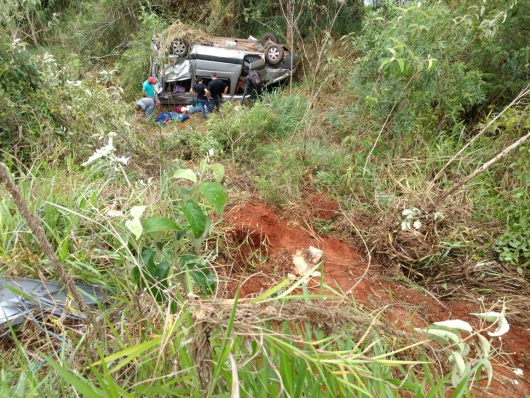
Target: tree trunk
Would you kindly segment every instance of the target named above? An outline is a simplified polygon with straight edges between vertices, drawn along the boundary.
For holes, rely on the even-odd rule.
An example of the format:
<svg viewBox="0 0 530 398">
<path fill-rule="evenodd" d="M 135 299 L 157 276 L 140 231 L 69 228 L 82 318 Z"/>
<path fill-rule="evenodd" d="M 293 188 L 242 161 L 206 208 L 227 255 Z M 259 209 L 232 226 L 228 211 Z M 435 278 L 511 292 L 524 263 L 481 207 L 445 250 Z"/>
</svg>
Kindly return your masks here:
<svg viewBox="0 0 530 398">
<path fill-rule="evenodd" d="M 292 48 L 293 32 L 293 23 L 294 25 L 293 16 L 293 0 L 281 0 L 280 5 L 282 9 L 285 16 L 286 22 L 286 31 L 285 33 L 286 41 Z"/>
</svg>

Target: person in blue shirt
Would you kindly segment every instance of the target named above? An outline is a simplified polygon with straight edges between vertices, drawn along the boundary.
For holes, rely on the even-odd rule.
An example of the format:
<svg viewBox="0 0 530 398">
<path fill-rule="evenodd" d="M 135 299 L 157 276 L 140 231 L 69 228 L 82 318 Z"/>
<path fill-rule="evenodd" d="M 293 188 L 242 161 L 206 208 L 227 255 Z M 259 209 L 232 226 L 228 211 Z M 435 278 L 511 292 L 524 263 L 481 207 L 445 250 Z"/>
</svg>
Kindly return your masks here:
<svg viewBox="0 0 530 398">
<path fill-rule="evenodd" d="M 156 117 L 155 122 L 163 126 L 167 125 L 167 123 L 174 120 L 182 122 L 190 118 L 187 114 L 180 114 L 176 112 L 162 112 Z"/>
<path fill-rule="evenodd" d="M 159 113 L 161 112 L 161 105 L 154 87 L 155 83 L 156 85 L 156 80 L 155 78 L 151 76 L 144 82 L 142 88 L 142 92 L 144 96 L 145 97 L 153 99 L 154 103 L 154 104 L 157 108 Z"/>
</svg>

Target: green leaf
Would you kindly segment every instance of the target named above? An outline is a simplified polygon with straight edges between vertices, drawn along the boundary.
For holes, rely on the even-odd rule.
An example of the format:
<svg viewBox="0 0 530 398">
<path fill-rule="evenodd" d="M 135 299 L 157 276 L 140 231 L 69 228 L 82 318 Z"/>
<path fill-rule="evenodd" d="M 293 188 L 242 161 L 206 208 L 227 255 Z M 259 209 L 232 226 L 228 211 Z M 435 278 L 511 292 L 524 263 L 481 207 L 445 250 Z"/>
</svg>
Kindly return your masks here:
<svg viewBox="0 0 530 398">
<path fill-rule="evenodd" d="M 135 219 L 139 219 L 141 215 L 142 215 L 146 208 L 146 206 L 134 206 L 130 211 L 131 216 Z"/>
<path fill-rule="evenodd" d="M 133 270 L 133 278 L 137 277 L 139 287 L 142 288 L 146 287 L 159 303 L 163 303 L 165 299 L 163 290 L 168 287 L 168 282 L 167 278 L 169 274 L 170 266 L 168 262 L 155 263 L 156 252 L 150 248 L 144 250 L 141 255 L 142 262 L 145 267 L 146 272 L 143 275 L 144 279 L 141 279 L 140 270 L 137 271 Z"/>
<path fill-rule="evenodd" d="M 202 262 L 202 258 L 196 255 L 190 253 L 182 255 L 179 259 L 179 265 L 181 269 L 185 269 L 189 271 L 192 277 L 195 282 L 200 288 L 203 293 L 209 294 L 213 294 L 215 290 L 215 279 L 212 273 L 208 267 Z"/>
<path fill-rule="evenodd" d="M 380 68 L 379 66 L 379 71 L 383 70 L 386 66 L 389 63 L 394 59 L 392 58 L 386 58 L 382 60 L 381 63 Z"/>
<path fill-rule="evenodd" d="M 161 343 L 161 339 L 159 336 L 158 338 L 148 341 L 139 344 L 125 349 L 121 351 L 111 355 L 102 360 L 98 361 L 91 365 L 92 366 L 99 365 L 104 360 L 107 364 L 119 358 L 125 357 L 125 359 L 118 364 L 112 369 L 111 368 L 110 373 L 114 373 L 149 349 Z"/>
<path fill-rule="evenodd" d="M 484 359 L 483 365 L 487 372 L 488 382 L 488 383 L 486 387 L 487 389 L 490 385 L 493 377 L 493 371 L 492 366 L 490 361 L 486 359 Z"/>
<path fill-rule="evenodd" d="M 225 171 L 225 170 L 224 166 L 218 163 L 214 163 L 209 166 L 210 170 L 212 171 L 215 177 L 216 181 L 220 183 L 224 177 Z"/>
<path fill-rule="evenodd" d="M 157 232 L 174 231 L 179 231 L 180 229 L 176 223 L 172 220 L 168 218 L 160 216 L 153 216 L 143 222 L 142 226 L 145 233 Z"/>
<path fill-rule="evenodd" d="M 258 303 L 262 300 L 271 296 L 291 283 L 290 279 L 285 279 L 280 283 L 251 300 L 250 303 Z"/>
<path fill-rule="evenodd" d="M 156 270 L 154 275 L 158 281 L 166 281 L 169 273 L 170 265 L 169 263 L 164 261 L 165 262 L 160 262 L 157 266 Z"/>
<path fill-rule="evenodd" d="M 58 372 L 65 382 L 69 384 L 85 397 L 90 398 L 98 398 L 102 396 L 103 391 L 91 386 L 84 378 L 81 378 L 72 373 L 70 370 L 66 369 L 60 365 L 48 356 L 44 354 L 41 354 L 48 364 Z"/>
<path fill-rule="evenodd" d="M 192 170 L 188 169 L 180 169 L 176 170 L 173 176 L 173 178 L 180 178 L 189 180 L 195 183 L 197 182 L 197 178 L 195 173 Z"/>
<path fill-rule="evenodd" d="M 140 285 L 141 279 L 140 270 L 138 266 L 135 266 L 132 270 L 132 279 L 134 284 Z"/>
<path fill-rule="evenodd" d="M 402 73 L 404 70 L 404 59 L 400 58 L 397 58 L 397 61 L 401 71 Z"/>
<path fill-rule="evenodd" d="M 459 375 L 463 375 L 465 371 L 465 363 L 463 357 L 457 352 L 452 352 L 450 356 L 449 357 L 450 361 L 454 364 L 458 370 Z M 451 361 L 451 355 L 453 360 Z"/>
<path fill-rule="evenodd" d="M 226 195 L 222 186 L 219 182 L 205 182 L 198 186 L 199 191 L 204 194 L 209 203 L 214 206 L 215 210 L 218 215 L 222 215 L 224 206 L 227 200 Z"/>
<path fill-rule="evenodd" d="M 135 218 L 131 220 L 126 220 L 125 225 L 129 231 L 135 235 L 136 239 L 139 239 L 142 234 L 142 226 L 141 222 L 139 218 Z"/>
<path fill-rule="evenodd" d="M 222 341 L 221 347 L 218 353 L 218 359 L 212 371 L 212 382 L 210 385 L 210 390 L 208 395 L 211 396 L 217 383 L 217 379 L 225 361 L 232 349 L 232 346 L 229 342 L 235 341 L 231 337 L 232 330 L 234 325 L 234 322 L 237 311 L 239 297 L 240 293 L 240 289 L 238 288 L 235 295 L 231 315 L 226 327 L 225 337 Z"/>
<path fill-rule="evenodd" d="M 182 210 L 186 218 L 189 223 L 195 237 L 195 238 L 200 238 L 205 231 L 206 223 L 206 217 L 202 210 L 200 206 L 191 200 L 188 200 Z"/>
<path fill-rule="evenodd" d="M 491 346 L 489 342 L 485 337 L 480 334 L 477 334 L 478 338 L 479 338 L 482 350 L 482 356 L 487 359 L 488 358 Z"/>
<path fill-rule="evenodd" d="M 143 273 L 145 280 L 151 284 L 155 283 L 153 277 L 156 271 L 156 266 L 154 262 L 155 251 L 151 249 L 147 249 L 142 252 L 141 257 L 142 264 L 144 265 L 147 272 Z M 139 279 L 140 283 L 139 286 L 141 288 L 145 287 L 144 282 L 142 278 Z M 140 276 L 140 269 L 139 274 Z"/>
</svg>

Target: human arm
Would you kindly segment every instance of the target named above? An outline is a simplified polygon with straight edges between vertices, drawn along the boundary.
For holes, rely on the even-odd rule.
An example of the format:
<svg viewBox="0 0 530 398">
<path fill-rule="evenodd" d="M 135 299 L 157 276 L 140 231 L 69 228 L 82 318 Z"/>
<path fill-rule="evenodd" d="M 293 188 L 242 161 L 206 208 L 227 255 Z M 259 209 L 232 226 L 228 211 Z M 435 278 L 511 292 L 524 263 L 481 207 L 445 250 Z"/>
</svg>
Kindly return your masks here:
<svg viewBox="0 0 530 398">
<path fill-rule="evenodd" d="M 145 114 L 145 112 L 140 111 L 142 110 L 136 110 L 135 108 L 135 112 L 134 117 L 135 119 L 139 119 L 143 117 Z"/>
</svg>

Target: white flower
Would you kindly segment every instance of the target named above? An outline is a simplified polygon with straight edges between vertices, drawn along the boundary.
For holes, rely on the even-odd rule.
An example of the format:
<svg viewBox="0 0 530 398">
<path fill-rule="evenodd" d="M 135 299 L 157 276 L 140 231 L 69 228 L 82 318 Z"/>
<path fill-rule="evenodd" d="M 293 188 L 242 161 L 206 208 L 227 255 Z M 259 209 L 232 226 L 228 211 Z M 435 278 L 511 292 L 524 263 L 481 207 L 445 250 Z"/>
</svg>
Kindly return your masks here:
<svg viewBox="0 0 530 398">
<path fill-rule="evenodd" d="M 419 220 L 415 220 L 417 221 L 414 221 L 413 225 L 414 229 L 418 230 L 419 229 L 420 229 L 422 225 L 420 221 Z"/>
<path fill-rule="evenodd" d="M 519 384 L 518 380 L 512 380 L 512 382 L 514 385 L 518 385 Z"/>
<path fill-rule="evenodd" d="M 209 148 L 208 155 L 208 156 L 213 157 L 214 155 L 214 150 L 212 147 L 210 150 Z"/>
<path fill-rule="evenodd" d="M 523 370 L 519 368 L 515 368 L 517 369 L 514 369 L 514 374 L 518 376 L 522 376 L 523 374 Z"/>
</svg>

